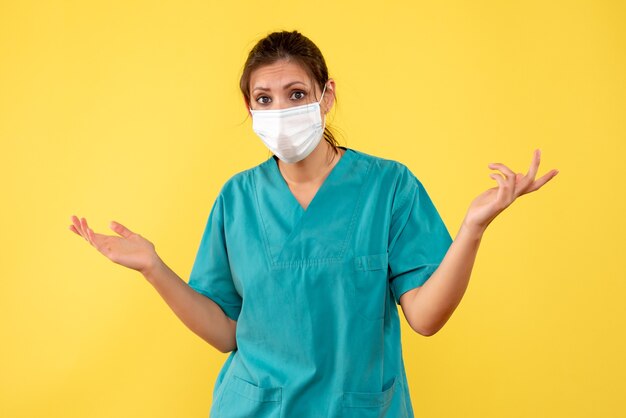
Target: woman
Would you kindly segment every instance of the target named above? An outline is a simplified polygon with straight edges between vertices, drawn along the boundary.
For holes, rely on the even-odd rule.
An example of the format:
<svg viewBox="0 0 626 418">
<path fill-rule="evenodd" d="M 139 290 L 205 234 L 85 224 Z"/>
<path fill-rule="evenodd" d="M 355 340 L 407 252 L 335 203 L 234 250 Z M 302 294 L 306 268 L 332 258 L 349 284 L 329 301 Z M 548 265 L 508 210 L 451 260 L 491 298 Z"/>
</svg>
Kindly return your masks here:
<svg viewBox="0 0 626 418">
<path fill-rule="evenodd" d="M 232 176 L 221 189 L 211 210 L 188 284 L 183 281 L 158 257 L 152 243 L 115 221 L 110 226 L 120 237 L 94 233 L 83 218 L 72 217 L 72 229 L 112 261 L 141 272 L 188 328 L 222 352 L 230 353 L 216 380 L 210 417 L 413 417 L 413 413 L 401 349 L 398 303 L 412 329 L 424 336 L 433 335 L 447 322 L 465 292 L 482 235 L 490 222 L 519 196 L 536 190 L 556 175 L 556 169 L 535 181 L 540 158 L 537 149 L 527 175 L 516 174 L 503 164 L 489 164 L 504 175 L 490 174 L 499 185 L 479 195 L 471 204 L 454 242 L 420 181 L 403 164 L 339 146 L 324 121 L 335 100 L 335 87 L 319 49 L 298 31 L 273 33 L 258 42 L 249 55 L 239 84 L 252 118 L 252 128 L 274 155 L 261 164 Z"/>
</svg>

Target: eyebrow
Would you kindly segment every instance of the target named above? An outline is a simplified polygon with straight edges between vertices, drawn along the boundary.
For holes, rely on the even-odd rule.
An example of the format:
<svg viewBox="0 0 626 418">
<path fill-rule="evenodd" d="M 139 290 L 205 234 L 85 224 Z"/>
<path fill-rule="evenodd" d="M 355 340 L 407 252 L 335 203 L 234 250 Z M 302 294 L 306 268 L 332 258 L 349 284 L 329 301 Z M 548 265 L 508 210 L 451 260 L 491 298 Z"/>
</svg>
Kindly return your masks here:
<svg viewBox="0 0 626 418">
<path fill-rule="evenodd" d="M 307 86 L 306 84 L 300 81 L 293 81 L 283 86 L 283 89 L 286 89 L 296 84 L 301 84 L 305 86 Z M 253 89 L 253 92 L 257 90 L 269 91 L 270 89 L 265 87 L 259 86 L 258 86 Z"/>
</svg>

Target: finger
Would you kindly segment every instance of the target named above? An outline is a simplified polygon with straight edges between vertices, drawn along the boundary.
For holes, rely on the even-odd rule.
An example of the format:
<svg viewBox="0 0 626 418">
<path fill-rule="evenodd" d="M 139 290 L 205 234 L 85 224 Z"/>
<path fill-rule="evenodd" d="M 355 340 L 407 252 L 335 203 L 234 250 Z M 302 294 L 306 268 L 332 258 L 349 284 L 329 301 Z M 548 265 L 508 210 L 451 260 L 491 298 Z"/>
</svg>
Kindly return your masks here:
<svg viewBox="0 0 626 418">
<path fill-rule="evenodd" d="M 536 174 L 539 166 L 541 153 L 540 149 L 535 149 L 533 155 L 533 159 L 526 175 L 519 183 L 516 188 L 516 192 L 515 193 L 516 197 L 524 194 L 530 192 L 529 187 L 535 179 Z"/>
<path fill-rule="evenodd" d="M 77 224 L 76 218 L 77 219 L 75 215 L 72 215 L 70 219 L 72 223 L 72 227 L 73 226 L 75 231 L 80 235 L 80 228 Z"/>
<path fill-rule="evenodd" d="M 546 183 L 553 178 L 558 174 L 558 170 L 551 170 L 551 171 L 547 173 L 539 179 L 535 180 L 527 192 L 528 193 L 538 190 L 540 188 Z"/>
<path fill-rule="evenodd" d="M 82 217 L 84 218 L 81 218 L 81 225 L 82 225 L 85 236 L 88 241 L 93 246 L 95 246 L 93 242 L 91 240 L 88 233 L 88 229 L 89 229 L 86 218 Z"/>
<path fill-rule="evenodd" d="M 133 234 L 134 233 L 121 224 L 117 222 L 113 221 L 111 221 L 110 226 L 111 229 L 117 233 L 125 238 L 130 238 Z"/>
<path fill-rule="evenodd" d="M 502 191 L 508 201 L 512 201 L 515 192 L 516 186 L 515 181 L 516 183 L 516 174 L 506 166 L 500 163 L 493 163 L 489 165 L 491 169 L 497 169 L 503 173 L 504 173 L 506 180 Z"/>
<path fill-rule="evenodd" d="M 75 228 L 80 234 L 83 238 L 87 240 L 86 236 L 81 225 L 80 221 L 77 216 L 72 216 L 72 221 Z"/>
<path fill-rule="evenodd" d="M 505 180 L 502 175 L 501 175 L 497 173 L 492 173 L 488 175 L 493 179 L 497 181 L 499 187 L 498 188 L 496 197 L 496 201 L 498 202 L 502 202 L 503 200 L 505 185 Z"/>
<path fill-rule="evenodd" d="M 515 181 L 516 183 L 516 190 L 524 186 L 527 182 L 525 175 L 522 173 L 518 173 L 517 172 Z"/>
<path fill-rule="evenodd" d="M 506 166 L 504 164 L 498 163 L 492 163 L 488 165 L 488 167 L 493 169 L 497 169 L 503 172 L 508 180 L 510 179 L 508 178 L 515 178 L 516 174 Z"/>
<path fill-rule="evenodd" d="M 90 228 L 87 229 L 87 230 L 90 241 L 94 247 L 98 250 L 99 250 L 99 245 L 98 240 L 94 231 Z"/>
<path fill-rule="evenodd" d="M 500 186 L 504 185 L 505 181 L 502 175 L 498 173 L 490 173 L 489 176 L 490 177 L 498 182 L 499 187 Z"/>
<path fill-rule="evenodd" d="M 526 193 L 529 186 L 533 181 L 533 178 L 528 177 L 528 176 L 521 173 L 517 173 L 516 178 L 515 193 L 514 193 L 516 198 L 517 197 Z"/>
<path fill-rule="evenodd" d="M 72 231 L 76 234 L 80 236 L 81 236 L 80 232 L 78 232 L 78 231 L 74 225 L 70 225 L 69 228 Z"/>
<path fill-rule="evenodd" d="M 536 149 L 534 152 L 532 161 L 528 171 L 527 176 L 529 179 L 529 183 L 533 183 L 532 182 L 535 178 L 537 173 L 540 161 L 541 152 L 540 149 Z"/>
</svg>

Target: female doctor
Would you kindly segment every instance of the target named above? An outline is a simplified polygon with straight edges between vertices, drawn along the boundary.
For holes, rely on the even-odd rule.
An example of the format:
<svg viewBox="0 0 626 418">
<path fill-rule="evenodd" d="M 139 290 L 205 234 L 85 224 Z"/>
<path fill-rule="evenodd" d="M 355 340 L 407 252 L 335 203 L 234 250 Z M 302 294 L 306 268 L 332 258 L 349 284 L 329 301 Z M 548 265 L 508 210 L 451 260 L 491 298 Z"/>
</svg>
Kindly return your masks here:
<svg viewBox="0 0 626 418">
<path fill-rule="evenodd" d="M 466 289 L 480 242 L 489 223 L 518 197 L 537 190 L 557 174 L 556 169 L 535 180 L 541 155 L 536 149 L 527 174 L 516 173 L 502 163 L 488 165 L 501 173 L 489 174 L 498 184 L 473 199 L 456 237 L 452 239 L 423 185 L 405 165 L 338 145 L 325 121 L 335 99 L 335 87 L 319 48 L 299 32 L 274 32 L 259 41 L 249 53 L 239 85 L 252 119 L 252 128 L 274 155 L 258 165 L 232 176 L 223 186 L 211 209 L 188 283 L 171 270 L 157 254 L 152 242 L 113 220 L 109 226 L 119 237 L 95 233 L 84 218 L 71 217 L 71 229 L 112 261 L 140 272 L 188 328 L 223 353 L 230 353 L 216 379 L 210 417 L 414 417 L 402 355 L 398 304 L 413 331 L 429 337 L 442 328 L 458 305 Z"/>
</svg>

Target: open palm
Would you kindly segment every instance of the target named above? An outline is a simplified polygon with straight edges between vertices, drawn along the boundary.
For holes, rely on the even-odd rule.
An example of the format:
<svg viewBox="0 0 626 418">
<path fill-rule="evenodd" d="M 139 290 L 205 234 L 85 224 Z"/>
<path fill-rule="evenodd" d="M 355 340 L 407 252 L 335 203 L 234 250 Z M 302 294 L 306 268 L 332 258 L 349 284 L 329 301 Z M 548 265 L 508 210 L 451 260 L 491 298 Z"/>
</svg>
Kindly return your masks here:
<svg viewBox="0 0 626 418">
<path fill-rule="evenodd" d="M 499 170 L 502 174 L 498 173 L 491 173 L 490 177 L 497 181 L 498 187 L 488 189 L 473 200 L 464 221 L 465 224 L 473 228 L 484 230 L 494 218 L 506 208 L 512 204 L 514 200 L 522 195 L 536 191 L 555 176 L 559 170 L 552 170 L 540 178 L 535 180 L 540 160 L 540 150 L 535 150 L 532 163 L 527 174 L 515 173 L 506 166 L 499 163 L 488 164 L 490 168 Z"/>
<path fill-rule="evenodd" d="M 138 271 L 143 272 L 152 265 L 156 257 L 155 245 L 140 235 L 131 231 L 122 225 L 114 221 L 111 222 L 111 229 L 121 236 L 113 236 L 96 233 L 89 227 L 85 218 L 78 219 L 76 216 L 71 216 L 72 224 L 69 229 L 86 239 L 95 248 L 113 262 Z"/>
</svg>

